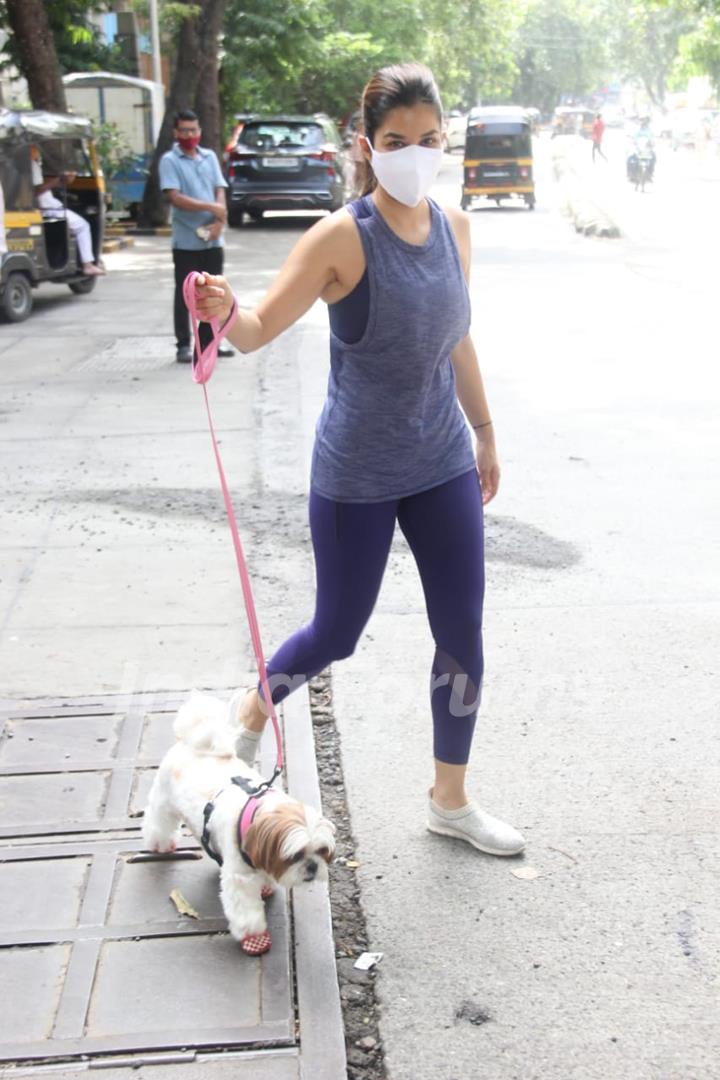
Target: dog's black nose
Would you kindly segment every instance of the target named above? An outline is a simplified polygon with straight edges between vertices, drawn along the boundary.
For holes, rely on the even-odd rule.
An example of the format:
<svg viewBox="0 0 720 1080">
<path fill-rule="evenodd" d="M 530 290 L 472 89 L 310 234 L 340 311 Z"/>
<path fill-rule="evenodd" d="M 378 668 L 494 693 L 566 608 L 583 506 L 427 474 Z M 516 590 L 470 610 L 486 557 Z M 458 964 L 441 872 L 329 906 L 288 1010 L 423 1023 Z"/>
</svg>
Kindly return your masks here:
<svg viewBox="0 0 720 1080">
<path fill-rule="evenodd" d="M 305 870 L 305 874 L 306 880 L 310 880 L 316 876 L 318 869 L 318 863 L 313 860 L 309 860 L 306 864 Z"/>
</svg>

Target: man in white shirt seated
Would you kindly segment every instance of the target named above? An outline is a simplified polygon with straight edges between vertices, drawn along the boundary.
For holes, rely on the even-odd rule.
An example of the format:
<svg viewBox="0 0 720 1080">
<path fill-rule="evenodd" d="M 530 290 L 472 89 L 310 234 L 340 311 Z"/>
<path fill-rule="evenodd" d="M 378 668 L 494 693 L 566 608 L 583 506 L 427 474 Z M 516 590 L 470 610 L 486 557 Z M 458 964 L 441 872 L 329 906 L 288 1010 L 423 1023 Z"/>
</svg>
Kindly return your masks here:
<svg viewBox="0 0 720 1080">
<path fill-rule="evenodd" d="M 62 182 L 71 184 L 77 174 L 67 172 L 57 176 L 44 176 L 39 151 L 34 145 L 31 150 L 32 158 L 32 171 L 33 185 L 38 205 L 45 218 L 66 218 L 69 226 L 75 237 L 83 274 L 89 276 L 100 276 L 106 272 L 94 263 L 90 224 L 84 217 L 69 209 L 52 193 L 52 188 L 56 187 Z"/>
</svg>

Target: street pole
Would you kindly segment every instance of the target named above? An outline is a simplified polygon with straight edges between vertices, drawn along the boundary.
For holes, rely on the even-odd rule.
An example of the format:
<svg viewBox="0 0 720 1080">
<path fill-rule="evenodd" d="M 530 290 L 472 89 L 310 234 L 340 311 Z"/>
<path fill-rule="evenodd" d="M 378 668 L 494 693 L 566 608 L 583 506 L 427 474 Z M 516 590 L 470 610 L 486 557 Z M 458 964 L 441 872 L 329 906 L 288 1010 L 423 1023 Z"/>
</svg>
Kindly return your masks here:
<svg viewBox="0 0 720 1080">
<path fill-rule="evenodd" d="M 153 79 L 156 83 L 162 83 L 162 75 L 159 33 L 158 10 L 157 0 L 149 0 L 149 12 L 151 28 Z"/>
</svg>

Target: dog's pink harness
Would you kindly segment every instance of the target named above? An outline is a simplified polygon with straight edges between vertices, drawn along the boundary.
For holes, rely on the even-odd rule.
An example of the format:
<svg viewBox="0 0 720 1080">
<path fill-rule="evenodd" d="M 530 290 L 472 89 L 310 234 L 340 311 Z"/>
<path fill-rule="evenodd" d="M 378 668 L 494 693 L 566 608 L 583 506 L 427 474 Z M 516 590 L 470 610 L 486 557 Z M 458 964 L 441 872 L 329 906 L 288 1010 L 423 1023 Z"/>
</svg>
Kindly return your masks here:
<svg viewBox="0 0 720 1080">
<path fill-rule="evenodd" d="M 217 440 L 211 413 L 206 385 L 215 368 L 220 340 L 231 329 L 238 317 L 238 304 L 235 295 L 229 316 L 221 327 L 216 316 L 208 320 L 213 332 L 213 338 L 203 351 L 200 342 L 197 311 L 196 284 L 203 275 L 195 271 L 187 275 L 183 284 L 183 298 L 190 314 L 195 345 L 194 361 L 192 367 L 193 380 L 202 385 L 211 438 L 240 577 L 249 628 L 265 701 L 269 708 L 276 739 L 277 756 L 273 776 L 255 788 L 244 776 L 233 777 L 231 782 L 244 789 L 249 796 L 238 820 L 238 842 L 243 859 L 252 867 L 252 862 L 242 847 L 242 842 L 255 817 L 262 797 L 267 794 L 283 767 L 282 739 L 268 683 L 260 633 L 247 566 Z M 203 848 L 221 866 L 223 858 L 211 847 L 208 824 L 214 808 L 213 800 L 206 804 L 203 815 L 203 830 L 201 841 Z"/>
<path fill-rule="evenodd" d="M 276 794 L 267 781 L 258 786 L 253 785 L 247 777 L 238 775 L 231 778 L 231 783 L 245 791 L 248 797 L 238 818 L 237 827 L 237 840 L 242 858 L 250 867 L 255 868 L 252 860 L 243 847 L 243 840 L 253 822 L 263 797 L 269 794 Z M 209 828 L 210 820 L 215 808 L 216 801 L 225 789 L 221 789 L 212 800 L 206 803 L 203 812 L 203 830 L 201 836 L 201 845 L 205 851 L 219 866 L 223 866 L 223 858 L 212 846 L 210 839 Z"/>
</svg>

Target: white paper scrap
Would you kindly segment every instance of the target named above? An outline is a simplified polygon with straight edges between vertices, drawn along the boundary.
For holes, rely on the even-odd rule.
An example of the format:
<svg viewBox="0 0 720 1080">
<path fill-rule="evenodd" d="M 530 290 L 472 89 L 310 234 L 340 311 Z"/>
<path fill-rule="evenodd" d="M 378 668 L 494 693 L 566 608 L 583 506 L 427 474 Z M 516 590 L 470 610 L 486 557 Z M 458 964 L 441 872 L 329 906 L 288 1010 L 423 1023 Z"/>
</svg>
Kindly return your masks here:
<svg viewBox="0 0 720 1080">
<path fill-rule="evenodd" d="M 517 878 L 523 880 L 534 880 L 540 877 L 540 871 L 531 866 L 525 866 L 509 871 Z"/>
<path fill-rule="evenodd" d="M 380 952 L 365 952 L 359 956 L 359 957 L 353 966 L 357 969 L 362 970 L 369 970 L 381 961 L 384 954 Z"/>
</svg>

